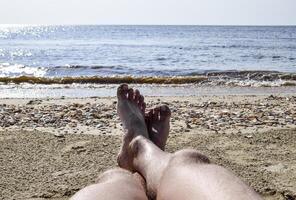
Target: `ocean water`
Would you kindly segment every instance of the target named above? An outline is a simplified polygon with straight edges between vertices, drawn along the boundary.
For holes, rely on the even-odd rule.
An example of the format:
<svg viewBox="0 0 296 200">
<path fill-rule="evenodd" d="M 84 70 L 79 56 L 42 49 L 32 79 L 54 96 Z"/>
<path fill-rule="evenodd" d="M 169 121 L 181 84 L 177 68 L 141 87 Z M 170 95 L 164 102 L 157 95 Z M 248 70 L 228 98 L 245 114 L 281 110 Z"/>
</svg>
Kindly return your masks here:
<svg viewBox="0 0 296 200">
<path fill-rule="evenodd" d="M 272 27 L 232 26 L 34 26 L 0 25 L 0 77 L 16 77 L 23 76 L 46 77 L 114 76 L 190 76 L 215 71 L 227 71 L 232 70 L 243 71 L 247 70 L 256 71 L 260 70 L 296 73 L 296 26 Z"/>
</svg>

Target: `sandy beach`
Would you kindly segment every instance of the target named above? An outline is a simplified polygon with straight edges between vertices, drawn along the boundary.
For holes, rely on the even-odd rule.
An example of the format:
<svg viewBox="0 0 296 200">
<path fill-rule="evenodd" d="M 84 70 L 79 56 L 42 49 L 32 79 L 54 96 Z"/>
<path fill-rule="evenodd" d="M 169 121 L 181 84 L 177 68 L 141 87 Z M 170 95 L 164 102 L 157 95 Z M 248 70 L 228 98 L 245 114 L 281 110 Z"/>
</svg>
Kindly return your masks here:
<svg viewBox="0 0 296 200">
<path fill-rule="evenodd" d="M 82 189 L 97 182 L 100 176 L 100 188 L 95 187 L 74 196 L 78 198 L 119 199 L 169 199 L 187 200 L 206 199 L 236 200 L 261 198 L 248 187 L 252 188 L 265 200 L 296 200 L 296 1 L 265 0 L 193 1 L 151 0 L 147 1 L 129 0 L 120 1 L 98 0 L 72 1 L 36 0 L 22 1 L 0 0 L 0 200 L 67 200 Z M 100 174 L 117 167 L 119 162 L 121 167 L 141 173 L 144 179 L 134 181 L 124 173 L 107 173 L 107 177 Z M 165 153 L 158 151 L 144 138 L 134 138 L 138 133 L 151 140 L 162 150 L 166 141 Z M 145 119 L 147 133 L 142 117 L 145 106 L 142 95 L 145 99 L 146 111 Z M 170 155 L 183 149 L 193 149 Z M 117 113 L 118 98 L 120 119 Z M 146 195 L 142 186 L 147 187 Z M 128 92 L 123 84 L 128 84 Z"/>
<path fill-rule="evenodd" d="M 119 149 L 121 141 L 122 128 L 116 113 L 116 97 L 95 97 L 89 98 L 33 99 L 0 99 L 0 199 L 67 199 L 77 191 L 87 185 L 93 183 L 97 176 L 107 169 L 116 167 L 116 155 Z M 167 151 L 172 152 L 185 148 L 192 148 L 200 151 L 209 156 L 212 161 L 230 169 L 268 200 L 285 199 L 295 199 L 296 195 L 296 97 L 291 95 L 228 95 L 224 96 L 166 97 L 147 97 L 146 101 L 149 107 L 166 104 L 172 109 L 171 132 L 167 146 Z"/>
</svg>

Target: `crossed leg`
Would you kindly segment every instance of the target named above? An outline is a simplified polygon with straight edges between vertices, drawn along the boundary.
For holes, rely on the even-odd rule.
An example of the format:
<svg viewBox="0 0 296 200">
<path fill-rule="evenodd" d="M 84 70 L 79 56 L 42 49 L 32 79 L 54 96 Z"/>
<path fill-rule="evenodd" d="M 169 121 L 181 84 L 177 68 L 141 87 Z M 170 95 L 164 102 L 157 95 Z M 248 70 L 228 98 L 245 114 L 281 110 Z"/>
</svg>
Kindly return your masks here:
<svg viewBox="0 0 296 200">
<path fill-rule="evenodd" d="M 186 200 L 205 199 L 218 200 L 222 199 L 229 200 L 240 199 L 245 200 L 249 199 L 258 200 L 262 198 L 231 172 L 220 166 L 211 164 L 207 157 L 194 150 L 184 150 L 171 154 L 162 151 L 164 148 L 168 133 L 170 112 L 166 107 L 153 109 L 146 117 L 144 116 L 145 108 L 144 98 L 140 95 L 139 91 L 134 91 L 126 85 L 121 85 L 118 89 L 118 113 L 124 126 L 125 130 L 122 147 L 118 156 L 118 162 L 119 166 L 132 172 L 137 172 L 141 174 L 146 181 L 147 194 L 151 199 L 164 200 L 177 200 L 182 199 Z M 108 200 L 123 199 L 148 199 L 145 195 L 145 190 L 138 177 L 136 180 L 134 175 L 126 171 L 121 170 L 119 174 L 108 175 L 97 184 L 87 187 L 76 194 L 72 199 L 104 199 Z"/>
<path fill-rule="evenodd" d="M 125 134 L 123 138 L 123 143 L 118 158 L 118 162 L 127 169 L 130 163 L 126 157 L 124 157 L 127 153 L 129 143 L 134 137 L 138 135 L 137 132 L 142 132 L 142 135 L 149 138 L 158 145 L 159 148 L 164 149 L 169 132 L 169 121 L 171 113 L 167 106 L 162 106 L 151 109 L 145 116 L 145 110 L 146 106 L 144 101 L 144 97 L 140 94 L 138 90 L 134 91 L 131 89 L 127 89 L 127 85 L 122 85 L 118 91 L 118 97 L 119 101 L 118 106 L 118 113 L 121 119 L 129 119 L 123 121 Z M 147 200 L 145 180 L 137 173 L 131 173 L 130 171 L 119 168 L 106 171 L 100 176 L 95 184 L 86 187 L 76 193 L 70 200 L 115 200 L 119 199 L 126 200 Z M 144 119 L 146 123 L 144 127 L 141 123 Z M 131 128 L 125 128 L 127 127 L 133 127 Z"/>
<path fill-rule="evenodd" d="M 152 138 L 157 142 L 149 140 L 149 133 L 147 131 L 144 118 L 141 114 L 143 111 L 141 102 L 130 98 L 130 94 L 134 92 L 125 85 L 121 85 L 118 90 L 118 112 L 126 130 L 123 141 L 123 147 L 119 153 L 118 162 L 119 166 L 128 170 L 140 173 L 146 181 L 147 194 L 150 198 L 160 200 L 185 200 L 208 199 L 214 200 L 217 199 L 234 200 L 239 199 L 244 200 L 255 199 L 261 199 L 260 196 L 230 171 L 220 166 L 210 163 L 209 159 L 197 151 L 193 150 L 182 150 L 172 154 L 167 153 L 162 150 L 164 146 L 167 136 L 166 134 L 161 135 L 154 134 Z M 161 116 L 153 116 L 153 119 L 157 119 L 161 120 Z M 154 115 L 160 114 L 157 109 L 153 111 Z M 161 127 L 166 127 L 164 121 Z M 136 95 L 141 96 L 137 90 Z"/>
</svg>

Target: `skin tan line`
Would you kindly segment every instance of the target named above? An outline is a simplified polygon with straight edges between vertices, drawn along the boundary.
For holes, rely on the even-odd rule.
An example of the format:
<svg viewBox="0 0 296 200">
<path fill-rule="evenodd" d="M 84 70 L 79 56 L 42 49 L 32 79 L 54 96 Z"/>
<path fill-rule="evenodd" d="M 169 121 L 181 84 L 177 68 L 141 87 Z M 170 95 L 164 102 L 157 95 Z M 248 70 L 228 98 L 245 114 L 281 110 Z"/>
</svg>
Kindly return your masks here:
<svg viewBox="0 0 296 200">
<path fill-rule="evenodd" d="M 124 84 L 119 87 L 117 92 L 118 102 L 117 110 L 125 131 L 122 142 L 122 146 L 118 155 L 118 164 L 120 168 L 107 171 L 101 175 L 96 183 L 85 188 L 77 192 L 70 200 L 146 200 L 150 199 L 163 200 L 196 200 L 200 199 L 205 200 L 258 200 L 262 198 L 251 188 L 230 171 L 220 166 L 211 163 L 209 159 L 204 155 L 195 150 L 182 150 L 171 154 L 164 151 L 169 132 L 171 111 L 167 106 L 162 106 L 152 109 L 145 114 L 146 105 L 143 97 L 138 90 L 133 90 Z"/>
</svg>

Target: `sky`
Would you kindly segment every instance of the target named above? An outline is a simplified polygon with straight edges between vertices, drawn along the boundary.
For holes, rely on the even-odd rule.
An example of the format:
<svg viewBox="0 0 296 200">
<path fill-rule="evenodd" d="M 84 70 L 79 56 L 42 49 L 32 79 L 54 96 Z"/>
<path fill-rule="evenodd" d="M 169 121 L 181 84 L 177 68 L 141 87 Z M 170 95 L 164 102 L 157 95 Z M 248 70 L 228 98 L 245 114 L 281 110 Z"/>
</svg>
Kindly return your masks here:
<svg viewBox="0 0 296 200">
<path fill-rule="evenodd" d="M 171 25 L 268 25 L 296 25 L 296 0 L 0 0 L 0 24 L 116 24 Z"/>
</svg>

